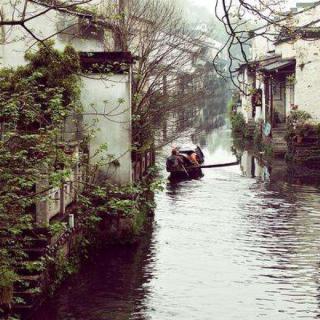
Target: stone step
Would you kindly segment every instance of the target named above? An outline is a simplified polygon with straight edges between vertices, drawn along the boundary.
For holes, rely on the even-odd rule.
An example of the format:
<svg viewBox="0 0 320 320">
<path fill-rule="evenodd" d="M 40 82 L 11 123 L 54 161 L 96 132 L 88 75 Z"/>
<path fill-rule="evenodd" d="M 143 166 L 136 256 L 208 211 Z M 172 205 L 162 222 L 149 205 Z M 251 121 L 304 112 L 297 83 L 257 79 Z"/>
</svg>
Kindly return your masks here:
<svg viewBox="0 0 320 320">
<path fill-rule="evenodd" d="M 41 269 L 41 265 L 40 261 L 36 260 L 32 261 L 24 261 L 16 264 L 16 272 L 17 272 L 19 276 L 33 276 L 40 275 L 42 271 Z"/>
<path fill-rule="evenodd" d="M 278 154 L 281 153 L 285 154 L 287 151 L 288 150 L 280 148 L 278 149 L 273 149 L 273 153 L 274 153 Z"/>
<path fill-rule="evenodd" d="M 19 254 L 20 257 L 22 252 L 23 255 L 22 258 L 27 261 L 34 261 L 38 260 L 45 254 L 46 248 L 47 247 L 42 247 L 38 248 L 23 248 L 21 249 L 17 248 L 13 248 L 12 247 L 11 252 L 15 253 L 15 252 Z"/>
<path fill-rule="evenodd" d="M 28 275 L 20 276 L 18 281 L 14 284 L 14 291 L 22 291 L 27 290 L 32 288 L 36 288 L 40 285 L 41 279 L 40 281 L 41 277 L 38 273 L 37 275 L 32 275 L 26 276 Z"/>
<path fill-rule="evenodd" d="M 30 316 L 33 310 L 33 305 L 27 304 L 20 304 L 16 303 L 18 304 L 14 304 L 13 309 L 13 315 L 16 315 L 16 319 L 29 319 L 31 320 Z"/>
<path fill-rule="evenodd" d="M 273 152 L 282 152 L 286 153 L 287 151 L 287 149 L 281 148 L 273 148 Z"/>
<path fill-rule="evenodd" d="M 38 291 L 40 290 L 36 290 L 33 288 L 31 289 L 22 291 L 18 291 L 14 292 L 14 296 L 17 302 L 15 303 L 13 308 L 16 309 L 16 306 L 23 305 L 33 305 L 33 304 L 38 297 L 40 292 Z"/>
<path fill-rule="evenodd" d="M 274 133 L 273 132 L 272 137 L 285 137 L 286 135 L 286 133 Z"/>
<path fill-rule="evenodd" d="M 15 240 L 8 237 L 5 237 L 0 240 L 0 243 L 8 248 L 12 248 L 20 246 L 20 247 L 28 249 L 33 248 L 45 248 L 49 243 L 47 238 L 35 238 L 19 239 Z"/>
<path fill-rule="evenodd" d="M 274 136 L 273 135 L 272 140 L 281 140 L 286 141 L 285 136 Z"/>
<path fill-rule="evenodd" d="M 44 256 L 46 249 L 46 247 L 42 247 L 38 248 L 25 248 L 24 251 L 27 254 L 29 262 L 30 261 L 34 261 L 38 260 L 43 256 Z"/>
</svg>

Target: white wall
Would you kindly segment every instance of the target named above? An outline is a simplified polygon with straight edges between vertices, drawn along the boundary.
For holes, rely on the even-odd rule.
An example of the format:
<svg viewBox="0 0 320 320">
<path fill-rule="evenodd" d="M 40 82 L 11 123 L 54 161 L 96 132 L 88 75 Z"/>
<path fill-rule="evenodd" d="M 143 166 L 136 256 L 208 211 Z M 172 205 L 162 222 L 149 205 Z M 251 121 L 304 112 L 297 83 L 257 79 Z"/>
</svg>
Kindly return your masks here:
<svg viewBox="0 0 320 320">
<path fill-rule="evenodd" d="M 250 88 L 254 87 L 253 86 L 253 77 L 248 73 L 248 69 L 246 68 L 245 68 L 241 76 L 241 83 L 240 85 L 245 93 L 241 92 L 240 91 L 241 107 L 241 111 L 247 123 L 251 118 L 252 120 L 252 112 L 251 95 L 247 95 L 249 92 Z"/>
<path fill-rule="evenodd" d="M 107 144 L 108 150 L 91 159 L 93 164 L 98 164 L 102 157 L 106 157 L 111 156 L 119 160 L 120 166 L 106 165 L 104 160 L 104 166 L 99 166 L 99 170 L 98 174 L 100 179 L 107 178 L 116 183 L 123 184 L 132 183 L 131 151 L 131 84 L 131 80 L 129 75 L 116 75 L 108 76 L 107 81 L 102 80 L 100 76 L 96 76 L 90 75 L 90 78 L 84 77 L 82 79 L 83 87 L 81 91 L 81 97 L 85 110 L 84 122 L 88 128 L 94 123 L 98 130 L 95 134 L 90 143 L 90 157 L 95 154 L 101 145 Z M 124 103 L 119 104 L 118 99 L 124 99 Z"/>
<path fill-rule="evenodd" d="M 270 41 L 265 38 L 266 37 L 261 36 L 257 36 L 252 40 L 251 53 L 251 60 L 256 61 L 254 60 L 259 60 L 265 57 L 266 57 L 267 53 L 270 51 L 274 50 L 274 47 L 273 42 Z"/>
<path fill-rule="evenodd" d="M 320 40 L 315 40 L 313 41 L 300 39 L 296 41 L 284 43 L 277 45 L 276 51 L 281 54 L 283 58 L 296 58 L 296 70 L 294 86 L 295 86 L 295 91 L 294 102 L 300 110 L 304 110 L 310 113 L 313 118 L 320 121 L 320 110 L 319 106 L 320 96 L 320 83 L 319 79 L 320 61 Z"/>
<path fill-rule="evenodd" d="M 85 39 L 77 37 L 78 36 L 62 37 L 60 34 L 54 35 L 59 31 L 78 22 L 78 17 L 73 16 L 51 10 L 48 13 L 41 15 L 35 19 L 30 20 L 26 25 L 38 38 L 45 39 L 49 37 L 55 41 L 56 48 L 63 49 L 67 44 L 71 44 L 77 51 L 104 51 L 104 45 L 103 41 L 92 39 Z M 6 35 L 4 44 L 0 44 L 0 66 L 11 67 L 16 67 L 25 63 L 24 56 L 26 51 L 31 48 L 37 48 L 35 39 L 20 26 L 8 27 L 10 26 L 4 26 Z M 8 0 L 4 0 L 4 3 L 0 2 L 0 9 L 2 8 L 5 18 L 9 20 L 11 19 L 12 11 L 13 7 Z M 43 11 L 45 9 L 38 5 L 33 4 L 29 2 L 27 11 L 29 15 L 36 14 Z M 72 32 L 68 28 L 65 33 Z"/>
</svg>

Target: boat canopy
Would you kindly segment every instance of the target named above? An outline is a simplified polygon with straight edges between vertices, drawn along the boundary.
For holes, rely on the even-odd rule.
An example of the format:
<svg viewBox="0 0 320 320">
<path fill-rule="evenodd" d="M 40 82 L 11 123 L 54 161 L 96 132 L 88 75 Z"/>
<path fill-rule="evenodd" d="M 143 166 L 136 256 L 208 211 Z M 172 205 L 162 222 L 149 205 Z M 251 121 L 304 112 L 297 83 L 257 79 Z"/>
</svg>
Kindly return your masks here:
<svg viewBox="0 0 320 320">
<path fill-rule="evenodd" d="M 195 152 L 195 151 L 197 148 L 197 146 L 188 145 L 184 145 L 178 148 L 179 152 L 183 153 L 188 152 Z"/>
</svg>

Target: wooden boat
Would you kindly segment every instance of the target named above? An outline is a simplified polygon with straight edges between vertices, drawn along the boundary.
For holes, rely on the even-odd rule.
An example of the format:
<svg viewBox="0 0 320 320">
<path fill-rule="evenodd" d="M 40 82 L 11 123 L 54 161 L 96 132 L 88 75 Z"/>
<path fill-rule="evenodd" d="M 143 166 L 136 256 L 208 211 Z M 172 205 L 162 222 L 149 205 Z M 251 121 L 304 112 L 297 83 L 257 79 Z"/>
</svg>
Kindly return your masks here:
<svg viewBox="0 0 320 320">
<path fill-rule="evenodd" d="M 204 163 L 204 155 L 202 151 L 199 146 L 193 147 L 187 146 L 189 147 L 184 147 L 178 148 L 178 155 L 172 155 L 167 158 L 166 165 L 167 172 L 170 172 L 169 180 L 189 179 L 193 179 L 198 178 L 203 176 L 202 169 L 198 166 Z M 194 163 L 190 158 L 192 154 L 196 157 L 198 164 Z"/>
</svg>

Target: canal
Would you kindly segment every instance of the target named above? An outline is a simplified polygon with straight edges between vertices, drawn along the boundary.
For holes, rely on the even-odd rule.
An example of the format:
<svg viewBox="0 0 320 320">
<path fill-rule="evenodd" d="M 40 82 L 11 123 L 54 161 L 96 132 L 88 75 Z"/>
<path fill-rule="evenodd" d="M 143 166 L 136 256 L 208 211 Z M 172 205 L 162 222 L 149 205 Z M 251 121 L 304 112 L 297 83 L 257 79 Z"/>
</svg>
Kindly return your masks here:
<svg viewBox="0 0 320 320">
<path fill-rule="evenodd" d="M 215 169 L 206 169 L 204 177 L 198 180 L 186 181 L 175 185 L 167 184 L 165 190 L 156 196 L 157 206 L 153 225 L 140 243 L 129 247 L 116 247 L 110 250 L 63 287 L 49 306 L 37 319 L 60 320 L 111 320 L 140 319 L 165 320 L 260 319 L 271 320 L 320 319 L 320 207 L 319 198 L 320 190 L 315 179 L 289 179 L 281 162 L 275 168 L 265 167 L 245 151 L 240 166 Z M 201 138 L 208 164 L 234 161 L 235 157 L 231 150 L 232 144 L 229 128 L 221 128 Z"/>
</svg>

